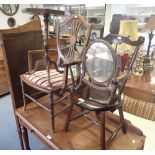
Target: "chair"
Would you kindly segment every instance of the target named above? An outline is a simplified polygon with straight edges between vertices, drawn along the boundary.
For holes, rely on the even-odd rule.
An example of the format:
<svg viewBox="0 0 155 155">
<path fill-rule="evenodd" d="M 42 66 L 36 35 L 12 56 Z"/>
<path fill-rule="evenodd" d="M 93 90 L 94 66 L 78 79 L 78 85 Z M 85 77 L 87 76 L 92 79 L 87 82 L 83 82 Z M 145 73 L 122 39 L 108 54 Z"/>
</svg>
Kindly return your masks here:
<svg viewBox="0 0 155 155">
<path fill-rule="evenodd" d="M 48 48 L 48 37 L 46 32 L 46 35 L 45 54 L 43 59 L 40 59 L 41 54 L 42 56 L 43 50 L 41 50 L 29 51 L 28 59 L 29 61 L 29 67 L 31 70 L 25 74 L 21 75 L 21 81 L 24 103 L 24 110 L 26 110 L 27 98 L 34 102 L 46 110 L 50 113 L 51 121 L 52 132 L 56 131 L 55 130 L 54 123 L 54 117 L 56 116 L 66 109 L 70 104 L 70 102 L 57 112 L 54 111 L 54 106 L 58 105 L 57 104 L 62 102 L 66 98 L 70 99 L 70 93 L 65 91 L 68 87 L 73 85 L 75 81 L 71 66 L 73 65 L 77 65 L 79 66 L 81 62 L 81 58 L 79 57 L 78 59 L 74 59 L 74 55 L 77 35 L 81 27 L 88 29 L 88 36 L 86 39 L 86 43 L 84 47 L 88 44 L 90 34 L 91 26 L 90 24 L 86 24 L 82 16 L 70 16 L 66 18 L 65 18 L 63 22 L 58 24 L 57 29 L 57 43 L 58 59 L 57 64 L 55 61 L 51 60 L 50 55 L 49 56 L 50 51 Z M 25 85 L 27 85 L 38 91 L 40 93 L 48 96 L 48 104 L 42 103 L 35 99 L 35 94 L 28 94 L 28 92 L 25 92 Z M 65 39 L 60 37 L 63 31 L 64 33 L 66 29 L 62 29 L 60 28 L 64 26 L 66 26 L 70 31 L 70 35 Z M 35 64 L 31 63 L 32 56 L 34 58 L 35 53 L 38 58 L 38 59 Z M 46 31 L 48 30 L 48 26 L 47 25 L 48 23 L 45 23 L 45 27 Z M 49 20 L 45 20 L 43 21 L 47 21 Z M 66 54 L 64 57 L 64 53 Z M 69 69 L 70 67 L 70 71 L 69 73 Z M 41 69 L 39 67 L 40 65 Z M 80 49 L 81 50 L 84 48 Z"/>
<path fill-rule="evenodd" d="M 127 71 L 122 76 L 118 76 L 119 69 L 120 63 L 120 58 L 109 43 L 104 40 L 96 40 L 90 43 L 84 52 L 83 57 L 82 63 L 83 65 L 82 70 L 80 76 L 79 84 L 72 91 L 71 99 L 72 103 L 69 108 L 67 117 L 65 125 L 65 131 L 68 131 L 69 123 L 82 116 L 89 119 L 96 125 L 100 127 L 100 149 L 106 149 L 106 147 L 117 134 L 121 128 L 124 134 L 126 130 L 122 108 L 123 100 L 123 95 L 122 93 L 129 74 L 131 70 L 136 56 L 140 46 L 144 41 L 143 37 L 140 37 L 138 41 L 134 42 L 136 47 L 131 60 Z M 119 110 L 120 120 L 120 124 L 118 128 L 113 132 L 106 128 L 105 123 L 106 112 L 110 111 L 112 112 L 117 109 Z M 73 105 L 75 104 L 83 110 L 79 113 L 72 117 L 73 109 Z M 105 131 L 109 132 L 112 135 L 106 141 L 106 132 Z M 96 115 L 92 114 L 94 111 Z"/>
<path fill-rule="evenodd" d="M 91 33 L 91 24 L 87 23 L 82 16 L 78 16 L 74 15 L 76 16 L 71 16 L 69 17 L 64 21 L 58 25 L 57 30 L 57 44 L 58 56 L 57 65 L 60 67 L 65 67 L 64 70 L 66 74 L 65 77 L 66 75 L 66 80 L 64 84 L 63 88 L 65 88 L 67 81 L 68 77 L 67 76 L 69 75 L 68 72 L 70 71 L 72 78 L 74 86 L 75 86 L 75 82 L 79 79 L 79 75 L 78 75 L 80 67 L 83 51 L 88 45 Z M 77 44 L 82 37 L 83 41 L 83 45 L 79 44 Z M 65 43 L 65 48 L 64 45 L 64 41 Z"/>
</svg>

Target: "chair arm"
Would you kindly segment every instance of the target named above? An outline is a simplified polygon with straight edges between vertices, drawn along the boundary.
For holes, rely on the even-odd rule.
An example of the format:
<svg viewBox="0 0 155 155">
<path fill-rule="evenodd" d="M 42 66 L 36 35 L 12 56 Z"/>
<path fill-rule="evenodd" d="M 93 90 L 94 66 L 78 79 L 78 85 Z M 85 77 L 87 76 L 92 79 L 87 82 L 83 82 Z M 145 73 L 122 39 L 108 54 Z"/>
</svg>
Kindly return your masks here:
<svg viewBox="0 0 155 155">
<path fill-rule="evenodd" d="M 68 61 L 63 63 L 63 66 L 66 67 L 74 65 L 79 64 L 83 61 L 79 59 L 76 60 L 74 60 Z"/>
<path fill-rule="evenodd" d="M 116 77 L 116 79 L 118 82 L 118 83 L 124 79 L 128 76 L 126 72 Z"/>
</svg>

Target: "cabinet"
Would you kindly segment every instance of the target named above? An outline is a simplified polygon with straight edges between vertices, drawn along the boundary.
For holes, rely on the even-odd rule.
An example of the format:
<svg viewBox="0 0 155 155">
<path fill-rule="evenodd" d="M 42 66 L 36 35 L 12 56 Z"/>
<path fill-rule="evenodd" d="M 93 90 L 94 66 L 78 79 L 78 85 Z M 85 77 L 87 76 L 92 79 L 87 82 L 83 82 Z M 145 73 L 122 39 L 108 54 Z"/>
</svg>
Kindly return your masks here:
<svg viewBox="0 0 155 155">
<path fill-rule="evenodd" d="M 86 6 L 83 4 L 76 4 L 72 5 L 65 5 L 65 10 L 70 12 L 70 14 L 72 14 L 84 16 L 86 15 Z"/>
<path fill-rule="evenodd" d="M 6 74 L 6 73 L 4 65 L 4 61 L 1 49 L 0 50 L 0 95 L 2 95 L 8 92 L 9 92 L 9 88 L 7 79 Z"/>
<path fill-rule="evenodd" d="M 72 14 L 78 14 L 82 16 L 84 16 L 87 21 L 87 22 L 92 24 L 92 32 L 94 32 L 98 35 L 97 36 L 101 38 L 103 35 L 105 20 L 105 6 L 88 7 L 84 5 L 80 4 L 82 5 L 70 5 L 65 7 L 66 11 L 68 11 Z"/>
<path fill-rule="evenodd" d="M 87 12 L 86 16 L 87 22 L 92 24 L 92 32 L 95 32 L 96 33 L 98 37 L 102 38 L 103 36 L 104 29 L 105 19 L 105 6 L 99 6 L 97 7 L 87 7 Z"/>
<path fill-rule="evenodd" d="M 104 25 L 105 20 L 104 22 L 105 12 L 105 6 L 100 6 L 102 7 L 89 7 L 87 8 L 87 12 L 86 17 L 88 22 L 92 24 L 94 30 L 95 29 L 99 29 L 103 27 Z"/>
</svg>

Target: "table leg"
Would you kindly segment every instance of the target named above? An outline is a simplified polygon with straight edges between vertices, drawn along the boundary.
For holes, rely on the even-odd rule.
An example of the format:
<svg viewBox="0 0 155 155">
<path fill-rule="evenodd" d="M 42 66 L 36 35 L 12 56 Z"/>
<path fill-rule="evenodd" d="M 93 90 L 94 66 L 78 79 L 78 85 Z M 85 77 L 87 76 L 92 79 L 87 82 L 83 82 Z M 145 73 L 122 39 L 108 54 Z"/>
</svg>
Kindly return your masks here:
<svg viewBox="0 0 155 155">
<path fill-rule="evenodd" d="M 24 148 L 24 150 L 30 150 L 29 141 L 27 129 L 21 124 L 20 123 L 21 129 L 22 137 Z"/>
</svg>

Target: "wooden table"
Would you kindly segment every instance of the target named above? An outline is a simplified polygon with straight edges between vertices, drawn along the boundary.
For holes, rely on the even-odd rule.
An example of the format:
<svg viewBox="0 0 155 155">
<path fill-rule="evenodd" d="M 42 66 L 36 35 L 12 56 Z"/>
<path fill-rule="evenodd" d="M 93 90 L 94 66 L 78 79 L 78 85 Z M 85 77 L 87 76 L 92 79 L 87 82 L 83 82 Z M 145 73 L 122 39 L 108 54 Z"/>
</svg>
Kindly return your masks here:
<svg viewBox="0 0 155 155">
<path fill-rule="evenodd" d="M 155 70 L 154 68 L 151 72 L 151 70 L 146 72 L 144 75 L 140 76 L 136 76 L 132 74 L 129 79 L 127 83 L 125 88 L 125 92 L 123 92 L 127 95 L 136 99 L 142 100 L 150 102 L 154 102 L 155 104 Z"/>
<path fill-rule="evenodd" d="M 25 149 L 29 149 L 29 143 L 27 140 L 27 134 L 23 134 L 28 132 L 25 130 L 27 129 L 33 134 L 36 136 L 50 148 L 53 149 L 77 150 L 95 150 L 100 148 L 99 141 L 99 128 L 97 127 L 88 120 L 84 118 L 80 118 L 70 124 L 68 133 L 63 131 L 66 116 L 66 112 L 65 112 L 61 114 L 56 117 L 56 131 L 52 136 L 52 131 L 50 125 L 50 118 L 49 113 L 38 106 L 34 103 L 33 102 L 29 104 L 28 103 L 27 109 L 24 113 L 23 108 L 23 107 L 17 109 L 15 112 L 19 120 L 20 124 L 22 128 L 22 134 L 24 142 Z M 126 121 L 127 129 L 127 134 L 123 134 L 121 130 L 118 134 L 110 144 L 107 148 L 107 149 L 114 150 L 128 150 L 143 149 L 145 138 L 145 137 L 141 131 L 141 130 L 135 127 L 128 121 Z M 117 125 L 118 127 L 119 118 L 115 115 L 111 113 L 110 112 L 107 116 L 107 122 L 106 127 L 111 130 L 114 130 Z M 40 99 L 40 100 L 46 104 L 46 96 Z M 56 111 L 60 108 L 63 104 L 58 105 L 60 106 L 56 106 Z M 110 136 L 107 132 L 106 134 L 106 139 Z M 79 110 L 75 107 L 74 112 L 76 112 Z M 64 101 L 64 105 L 66 101 Z"/>
<path fill-rule="evenodd" d="M 131 75 L 127 83 L 126 84 L 124 93 L 125 95 L 123 107 L 123 110 L 127 112 L 143 118 L 150 120 L 155 121 L 155 82 L 155 69 L 148 71 L 144 75 L 140 77 L 140 76 Z"/>
</svg>

